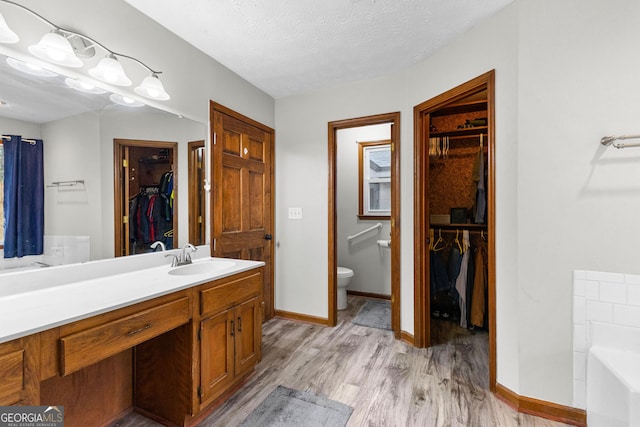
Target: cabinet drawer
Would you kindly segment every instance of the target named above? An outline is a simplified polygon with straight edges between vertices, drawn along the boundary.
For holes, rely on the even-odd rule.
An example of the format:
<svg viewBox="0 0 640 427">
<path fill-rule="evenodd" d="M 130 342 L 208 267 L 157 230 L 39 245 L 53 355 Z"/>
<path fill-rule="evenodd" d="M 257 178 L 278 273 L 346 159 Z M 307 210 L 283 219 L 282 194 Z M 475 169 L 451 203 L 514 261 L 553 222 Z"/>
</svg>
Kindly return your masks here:
<svg viewBox="0 0 640 427">
<path fill-rule="evenodd" d="M 259 295 L 262 285 L 262 276 L 259 272 L 252 275 L 235 280 L 203 290 L 200 294 L 201 308 L 201 315 L 215 313 L 242 302 L 252 297 Z"/>
<path fill-rule="evenodd" d="M 189 321 L 190 317 L 189 298 L 185 297 L 178 300 L 157 306 L 80 332 L 69 335 L 60 339 L 61 345 L 61 374 L 66 375 L 104 359 L 177 327 Z"/>
<path fill-rule="evenodd" d="M 16 402 L 5 402 L 6 398 L 21 392 L 24 387 L 24 350 L 20 350 L 0 356 L 0 404 L 12 404 Z"/>
</svg>

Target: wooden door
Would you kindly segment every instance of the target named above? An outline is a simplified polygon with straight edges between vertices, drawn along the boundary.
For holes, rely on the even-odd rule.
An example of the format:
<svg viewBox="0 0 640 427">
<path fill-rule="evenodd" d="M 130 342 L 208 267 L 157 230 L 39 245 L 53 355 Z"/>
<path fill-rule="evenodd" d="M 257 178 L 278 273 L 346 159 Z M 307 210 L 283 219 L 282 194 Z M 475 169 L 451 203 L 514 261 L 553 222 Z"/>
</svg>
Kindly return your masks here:
<svg viewBox="0 0 640 427">
<path fill-rule="evenodd" d="M 212 256 L 261 261 L 265 262 L 263 279 L 264 321 L 274 317 L 273 284 L 273 197 L 272 189 L 274 180 L 273 158 L 274 142 L 274 131 L 267 127 L 220 105 L 211 102 L 211 120 L 213 133 L 212 166 L 212 252 Z"/>
<path fill-rule="evenodd" d="M 240 376 L 252 369 L 259 361 L 261 348 L 260 349 L 261 335 L 260 302 L 258 298 L 254 298 L 243 303 L 236 308 L 235 319 L 235 375 Z"/>
<path fill-rule="evenodd" d="M 201 321 L 200 332 L 201 336 L 200 343 L 200 350 L 201 364 L 200 368 L 201 400 L 203 404 L 216 397 L 225 390 L 227 385 L 234 379 L 234 310 L 231 309 Z"/>
</svg>

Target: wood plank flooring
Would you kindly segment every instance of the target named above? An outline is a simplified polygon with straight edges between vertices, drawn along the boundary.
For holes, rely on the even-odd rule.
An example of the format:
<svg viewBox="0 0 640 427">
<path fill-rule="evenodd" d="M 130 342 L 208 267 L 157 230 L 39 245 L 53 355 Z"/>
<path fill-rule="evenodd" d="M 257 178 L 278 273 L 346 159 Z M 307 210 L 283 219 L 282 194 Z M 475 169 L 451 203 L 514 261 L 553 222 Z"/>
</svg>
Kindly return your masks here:
<svg viewBox="0 0 640 427">
<path fill-rule="evenodd" d="M 355 408 L 347 426 L 402 427 L 406 426 L 469 427 L 508 426 L 557 427 L 566 425 L 528 415 L 518 413 L 490 393 L 488 389 L 488 334 L 480 331 L 473 334 L 448 322 L 446 335 L 452 340 L 428 349 L 418 349 L 394 339 L 392 331 L 354 325 L 350 322 L 367 299 L 349 295 L 347 309 L 339 312 L 338 327 L 332 328 L 280 319 L 273 319 L 264 325 L 263 344 L 263 360 L 257 367 L 256 372 L 242 388 L 199 425 L 203 427 L 227 427 L 239 425 L 277 385 L 312 392 L 346 404 Z M 121 427 L 150 427 L 160 425 L 137 414 L 131 414 L 113 425 Z"/>
</svg>

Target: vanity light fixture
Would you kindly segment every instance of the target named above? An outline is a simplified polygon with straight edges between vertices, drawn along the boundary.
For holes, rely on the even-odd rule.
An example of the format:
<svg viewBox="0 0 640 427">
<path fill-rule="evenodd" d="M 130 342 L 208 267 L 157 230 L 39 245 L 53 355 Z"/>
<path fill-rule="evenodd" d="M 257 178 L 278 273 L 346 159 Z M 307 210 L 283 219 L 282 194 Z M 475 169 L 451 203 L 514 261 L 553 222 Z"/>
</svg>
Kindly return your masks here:
<svg viewBox="0 0 640 427">
<path fill-rule="evenodd" d="M 116 93 L 110 95 L 110 100 L 115 103 L 125 106 L 130 107 L 141 107 L 146 104 L 144 104 L 141 102 L 128 97 L 117 94 L 114 94 Z"/>
<path fill-rule="evenodd" d="M 84 65 L 82 61 L 76 54 L 69 41 L 63 35 L 60 31 L 55 30 L 44 35 L 37 44 L 29 46 L 28 50 L 33 55 L 48 62 L 66 67 L 79 68 Z"/>
<path fill-rule="evenodd" d="M 6 3 L 18 7 L 36 17 L 50 26 L 53 30 L 43 36 L 39 43 L 28 47 L 30 53 L 39 58 L 51 63 L 67 67 L 80 68 L 85 65 L 81 58 L 90 58 L 95 55 L 95 49 L 100 47 L 107 55 L 100 60 L 96 66 L 88 70 L 89 74 L 96 79 L 112 85 L 123 86 L 130 86 L 133 82 L 127 77 L 123 67 L 118 60 L 124 58 L 136 63 L 150 73 L 135 90 L 138 95 L 155 100 L 166 100 L 170 99 L 158 77 L 161 72 L 151 68 L 141 61 L 134 57 L 112 51 L 97 41 L 80 33 L 60 27 L 28 8 L 13 1 L 7 0 L 0 0 L 0 3 Z M 10 29 L 3 16 L 0 13 L 0 43 L 16 43 L 19 39 L 18 35 Z"/>
<path fill-rule="evenodd" d="M 12 44 L 17 43 L 19 39 L 18 35 L 12 30 L 9 27 L 4 18 L 2 14 L 0 14 L 0 43 Z"/>
<path fill-rule="evenodd" d="M 16 59 L 11 57 L 7 57 L 6 60 L 9 65 L 13 68 L 22 72 L 33 75 L 43 77 L 54 77 L 58 75 L 58 74 L 52 71 L 46 69 L 34 64 Z"/>
<path fill-rule="evenodd" d="M 106 83 L 121 86 L 129 86 L 132 84 L 131 80 L 127 77 L 122 66 L 113 54 L 109 54 L 109 55 L 101 59 L 97 66 L 88 71 L 91 76 Z"/>
<path fill-rule="evenodd" d="M 152 99 L 164 101 L 170 99 L 170 97 L 165 90 L 163 86 L 156 73 L 152 73 L 152 75 L 145 77 L 140 85 L 134 89 L 136 93 L 142 96 Z"/>
<path fill-rule="evenodd" d="M 96 94 L 102 94 L 106 93 L 106 91 L 88 82 L 79 79 L 67 78 L 65 80 L 66 85 L 74 89 L 85 93 Z"/>
</svg>

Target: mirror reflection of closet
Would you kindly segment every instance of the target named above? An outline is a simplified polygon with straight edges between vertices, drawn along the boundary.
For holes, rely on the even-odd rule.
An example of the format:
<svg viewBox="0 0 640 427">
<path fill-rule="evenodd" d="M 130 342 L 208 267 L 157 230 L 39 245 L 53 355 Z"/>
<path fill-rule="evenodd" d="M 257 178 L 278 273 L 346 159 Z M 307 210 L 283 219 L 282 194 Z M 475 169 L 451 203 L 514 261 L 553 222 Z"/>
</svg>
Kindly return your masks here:
<svg viewBox="0 0 640 427">
<path fill-rule="evenodd" d="M 189 242 L 195 245 L 200 245 L 205 244 L 205 193 L 204 189 L 205 169 L 204 161 L 205 157 L 205 151 L 204 140 L 195 141 L 189 142 L 188 147 L 189 157 L 188 161 L 189 185 Z"/>
<path fill-rule="evenodd" d="M 115 177 L 115 256 L 121 256 L 139 254 L 160 250 L 162 245 L 167 249 L 173 249 L 177 243 L 177 172 L 175 168 L 177 160 L 177 143 L 173 142 L 126 140 L 115 139 L 114 143 Z M 160 241 L 163 245 L 153 244 Z"/>
</svg>

